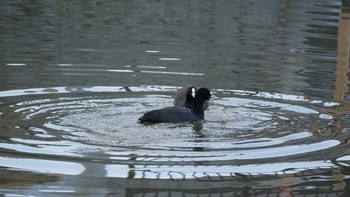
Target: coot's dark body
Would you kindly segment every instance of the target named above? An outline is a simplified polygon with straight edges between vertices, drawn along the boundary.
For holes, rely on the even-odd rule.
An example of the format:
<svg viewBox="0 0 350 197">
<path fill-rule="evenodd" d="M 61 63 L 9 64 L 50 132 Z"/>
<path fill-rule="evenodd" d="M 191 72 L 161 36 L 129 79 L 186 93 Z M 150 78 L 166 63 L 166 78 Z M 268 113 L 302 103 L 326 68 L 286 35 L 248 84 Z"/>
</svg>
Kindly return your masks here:
<svg viewBox="0 0 350 197">
<path fill-rule="evenodd" d="M 176 106 L 172 107 L 169 107 L 157 110 L 151 111 L 146 113 L 140 118 L 139 119 L 140 122 L 150 122 L 154 123 L 171 122 L 175 123 L 182 122 L 189 122 L 199 120 L 204 118 L 204 114 L 202 118 L 202 116 L 195 115 L 191 109 L 185 107 Z"/>
</svg>

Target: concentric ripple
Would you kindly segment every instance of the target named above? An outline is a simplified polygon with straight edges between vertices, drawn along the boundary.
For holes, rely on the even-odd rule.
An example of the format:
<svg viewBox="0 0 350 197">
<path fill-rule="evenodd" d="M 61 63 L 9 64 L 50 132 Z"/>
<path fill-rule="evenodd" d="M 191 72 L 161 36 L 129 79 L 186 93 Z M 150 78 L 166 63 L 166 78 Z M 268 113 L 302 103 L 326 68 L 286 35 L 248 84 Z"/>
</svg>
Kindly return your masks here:
<svg viewBox="0 0 350 197">
<path fill-rule="evenodd" d="M 167 179 L 179 179 L 225 176 L 232 177 L 236 173 L 259 174 L 296 173 L 309 169 L 334 167 L 327 153 L 340 147 L 343 142 L 337 135 L 337 121 L 333 116 L 321 112 L 318 108 L 338 104 L 318 101 L 290 95 L 272 94 L 230 90 L 214 90 L 220 99 L 212 101 L 210 107 L 205 113 L 206 120 L 202 122 L 173 124 L 169 123 L 145 125 L 138 123 L 138 118 L 147 111 L 172 105 L 172 97 L 177 87 L 145 86 L 142 87 L 106 87 L 70 88 L 73 93 L 65 92 L 67 88 L 20 90 L 13 92 L 0 92 L 1 98 L 32 94 L 37 96 L 27 99 L 23 96 L 20 101 L 9 104 L 1 103 L 0 118 L 8 135 L 1 138 L 0 149 L 13 157 L 1 157 L 1 166 L 36 171 L 77 175 L 83 173 L 86 166 L 81 163 L 87 160 L 101 166 L 105 172 L 95 176 Z M 92 96 L 88 92 L 100 93 Z M 68 166 L 71 170 L 61 170 Z M 18 158 L 13 158 L 14 151 Z M 43 98 L 42 94 L 50 94 Z"/>
</svg>

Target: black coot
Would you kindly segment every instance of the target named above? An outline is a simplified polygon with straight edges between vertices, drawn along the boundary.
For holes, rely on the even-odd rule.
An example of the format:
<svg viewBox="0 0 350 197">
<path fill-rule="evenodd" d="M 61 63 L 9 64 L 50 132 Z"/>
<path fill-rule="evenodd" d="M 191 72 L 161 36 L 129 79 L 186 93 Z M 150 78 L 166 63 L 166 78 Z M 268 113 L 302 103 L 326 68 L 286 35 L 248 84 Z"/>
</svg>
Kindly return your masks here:
<svg viewBox="0 0 350 197">
<path fill-rule="evenodd" d="M 195 95 L 197 91 L 197 88 L 193 86 L 185 86 L 177 91 L 177 92 L 174 99 L 174 106 L 181 106 L 191 109 L 193 108 L 193 106 Z M 205 111 L 209 106 L 209 102 L 207 99 L 205 102 L 204 100 L 203 107 Z"/>
<path fill-rule="evenodd" d="M 156 123 L 169 122 L 175 123 L 182 122 L 186 122 L 200 120 L 204 119 L 204 114 L 203 103 L 207 100 L 209 100 L 212 95 L 211 95 L 210 91 L 206 88 L 201 88 L 197 90 L 194 100 L 193 104 L 193 108 L 191 109 L 185 107 L 175 106 L 152 111 L 145 113 L 139 120 L 141 123 L 146 122 Z"/>
<path fill-rule="evenodd" d="M 192 109 L 197 88 L 193 86 L 187 86 L 178 90 L 175 96 L 174 101 L 174 106 L 178 106 L 183 107 L 181 106 Z"/>
</svg>

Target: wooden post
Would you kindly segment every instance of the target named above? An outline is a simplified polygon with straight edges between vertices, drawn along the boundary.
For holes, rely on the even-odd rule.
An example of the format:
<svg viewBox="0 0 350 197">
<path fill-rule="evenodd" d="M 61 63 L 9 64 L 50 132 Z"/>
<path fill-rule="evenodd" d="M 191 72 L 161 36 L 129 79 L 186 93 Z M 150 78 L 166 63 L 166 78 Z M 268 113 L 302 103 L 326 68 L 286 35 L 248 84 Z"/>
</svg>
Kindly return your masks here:
<svg viewBox="0 0 350 197">
<path fill-rule="evenodd" d="M 334 96 L 333 96 L 336 101 L 344 101 L 344 96 L 347 91 L 348 93 L 348 85 L 350 85 L 350 28 L 350 0 L 342 0 L 342 4 L 341 11 L 339 18 L 338 33 L 337 58 L 336 77 L 336 82 L 335 87 Z"/>
</svg>

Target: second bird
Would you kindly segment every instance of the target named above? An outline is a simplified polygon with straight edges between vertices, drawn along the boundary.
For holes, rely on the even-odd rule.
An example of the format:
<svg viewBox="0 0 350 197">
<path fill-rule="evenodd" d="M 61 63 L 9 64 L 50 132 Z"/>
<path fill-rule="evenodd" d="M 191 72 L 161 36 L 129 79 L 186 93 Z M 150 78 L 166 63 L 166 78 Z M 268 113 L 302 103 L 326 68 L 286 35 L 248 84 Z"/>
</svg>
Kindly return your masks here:
<svg viewBox="0 0 350 197">
<path fill-rule="evenodd" d="M 193 108 L 194 100 L 197 90 L 197 88 L 193 86 L 185 86 L 177 91 L 177 92 L 174 99 L 174 106 L 182 106 L 191 109 Z M 203 108 L 204 110 L 208 109 L 209 105 L 209 101 L 207 99 L 203 104 Z"/>
</svg>

